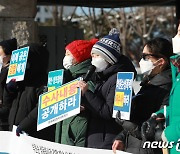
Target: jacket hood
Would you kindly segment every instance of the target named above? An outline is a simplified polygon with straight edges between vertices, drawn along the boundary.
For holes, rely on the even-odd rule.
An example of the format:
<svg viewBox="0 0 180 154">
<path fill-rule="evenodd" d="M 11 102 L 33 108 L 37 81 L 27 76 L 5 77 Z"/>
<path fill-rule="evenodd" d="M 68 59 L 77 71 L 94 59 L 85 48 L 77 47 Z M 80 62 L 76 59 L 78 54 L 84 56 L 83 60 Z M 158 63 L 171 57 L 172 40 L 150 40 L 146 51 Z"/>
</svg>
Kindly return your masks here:
<svg viewBox="0 0 180 154">
<path fill-rule="evenodd" d="M 168 69 L 160 73 L 155 76 L 150 80 L 149 84 L 158 86 L 168 84 L 168 83 L 172 83 L 172 80 L 171 69 Z"/>
<path fill-rule="evenodd" d="M 47 80 L 47 75 L 48 59 L 48 50 L 46 48 L 39 44 L 35 43 L 33 43 L 25 45 L 22 47 L 29 46 L 29 52 L 28 56 L 26 69 L 25 74 L 24 80 L 26 85 L 38 85 L 46 82 Z"/>
</svg>

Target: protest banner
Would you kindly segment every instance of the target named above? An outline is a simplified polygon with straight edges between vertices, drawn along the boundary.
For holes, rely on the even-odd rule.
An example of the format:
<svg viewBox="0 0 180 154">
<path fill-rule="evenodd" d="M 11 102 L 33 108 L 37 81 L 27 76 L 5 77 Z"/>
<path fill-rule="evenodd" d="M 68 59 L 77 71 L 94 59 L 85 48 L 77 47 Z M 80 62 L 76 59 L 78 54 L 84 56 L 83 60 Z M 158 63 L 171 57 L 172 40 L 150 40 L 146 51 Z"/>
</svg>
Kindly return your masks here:
<svg viewBox="0 0 180 154">
<path fill-rule="evenodd" d="M 65 70 L 62 69 L 58 70 L 50 71 L 48 74 L 48 86 L 47 84 L 48 88 L 48 91 L 55 90 L 53 89 L 57 88 L 62 85 L 63 81 L 63 77 L 64 71 Z"/>
<path fill-rule="evenodd" d="M 58 122 L 68 118 L 79 113 L 80 113 L 81 92 L 80 88 L 77 88 L 76 86 L 78 82 L 81 78 L 78 78 L 61 86 L 58 88 L 40 95 L 39 99 L 38 110 L 38 121 L 37 130 L 40 130 Z"/>
<path fill-rule="evenodd" d="M 132 86 L 133 82 L 134 74 L 133 72 L 118 72 L 117 77 L 116 87 L 115 92 L 114 102 L 113 113 L 113 117 L 115 118 L 118 111 L 118 109 L 121 113 L 121 118 L 126 120 L 130 120 L 130 110 L 131 106 L 132 92 Z"/>
<path fill-rule="evenodd" d="M 39 139 L 24 135 L 22 135 L 19 137 L 16 136 L 14 132 L 2 131 L 0 131 L 0 154 L 114 154 L 112 150 L 98 149 L 88 148 L 73 146 L 65 145 L 57 143 L 47 141 Z M 131 154 L 129 153 L 117 150 L 116 153 L 117 154 Z"/>
<path fill-rule="evenodd" d="M 6 83 L 7 83 L 12 79 L 16 79 L 16 81 L 20 81 L 24 80 L 24 78 L 26 67 L 28 55 L 29 49 L 29 47 L 23 47 L 25 48 L 21 48 L 13 51 L 11 57 L 8 73 Z"/>
</svg>

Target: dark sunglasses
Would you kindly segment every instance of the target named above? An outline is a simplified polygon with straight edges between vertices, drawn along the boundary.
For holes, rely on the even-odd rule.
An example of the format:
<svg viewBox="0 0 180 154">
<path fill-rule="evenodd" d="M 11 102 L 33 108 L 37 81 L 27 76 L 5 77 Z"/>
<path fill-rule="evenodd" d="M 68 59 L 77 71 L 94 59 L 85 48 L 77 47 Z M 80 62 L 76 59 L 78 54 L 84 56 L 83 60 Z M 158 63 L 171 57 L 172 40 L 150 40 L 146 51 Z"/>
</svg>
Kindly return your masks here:
<svg viewBox="0 0 180 154">
<path fill-rule="evenodd" d="M 153 56 L 151 57 L 161 58 L 162 56 L 155 54 L 147 54 L 143 53 L 141 57 L 142 59 L 146 60 L 148 58 L 146 57 Z"/>
</svg>

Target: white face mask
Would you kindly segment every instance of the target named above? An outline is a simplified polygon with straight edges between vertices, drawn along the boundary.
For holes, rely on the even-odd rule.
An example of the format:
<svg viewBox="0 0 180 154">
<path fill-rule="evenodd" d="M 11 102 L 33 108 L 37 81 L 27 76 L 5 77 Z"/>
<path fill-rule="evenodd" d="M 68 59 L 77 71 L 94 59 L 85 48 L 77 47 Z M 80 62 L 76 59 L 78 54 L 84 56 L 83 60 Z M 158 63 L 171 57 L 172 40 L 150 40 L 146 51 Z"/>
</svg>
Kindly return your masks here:
<svg viewBox="0 0 180 154">
<path fill-rule="evenodd" d="M 3 65 L 3 60 L 4 56 L 0 56 L 0 73 Z"/>
<path fill-rule="evenodd" d="M 150 75 L 152 71 L 155 67 L 152 61 L 151 60 L 147 60 L 141 59 L 139 63 L 141 71 L 141 73 L 146 75 Z"/>
<path fill-rule="evenodd" d="M 3 60 L 4 56 L 0 56 L 0 63 L 3 63 Z"/>
<path fill-rule="evenodd" d="M 72 65 L 73 67 L 73 57 L 71 56 L 65 56 L 63 60 L 63 65 L 65 69 L 69 69 Z"/>
<path fill-rule="evenodd" d="M 92 58 L 91 64 L 95 66 L 96 68 L 95 72 L 102 72 L 103 71 L 108 67 L 109 63 L 102 58 L 100 57 L 96 58 Z"/>
<path fill-rule="evenodd" d="M 178 54 L 180 54 L 180 36 L 178 35 L 177 35 L 173 38 L 172 38 L 173 52 L 173 53 Z"/>
</svg>

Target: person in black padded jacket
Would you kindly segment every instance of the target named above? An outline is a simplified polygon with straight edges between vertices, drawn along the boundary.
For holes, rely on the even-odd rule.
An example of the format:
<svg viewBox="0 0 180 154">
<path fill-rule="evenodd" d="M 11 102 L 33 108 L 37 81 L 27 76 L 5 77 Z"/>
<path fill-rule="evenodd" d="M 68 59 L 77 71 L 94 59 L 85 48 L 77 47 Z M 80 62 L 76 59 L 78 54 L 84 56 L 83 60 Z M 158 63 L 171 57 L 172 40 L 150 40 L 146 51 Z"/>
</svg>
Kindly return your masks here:
<svg viewBox="0 0 180 154">
<path fill-rule="evenodd" d="M 21 134 L 21 130 L 25 131 L 28 134 L 33 137 L 34 137 L 51 141 L 54 141 L 54 133 L 55 127 L 54 125 L 50 127 L 44 129 L 40 131 L 37 131 L 37 108 L 39 95 L 43 93 L 44 88 L 47 84 L 47 80 L 48 76 L 47 74 L 48 60 L 48 54 L 49 56 L 47 49 L 41 45 L 36 43 L 32 43 L 30 44 L 25 45 L 22 47 L 28 46 L 30 47 L 28 57 L 24 80 L 19 82 L 15 82 L 15 80 L 11 80 L 7 85 L 5 90 L 4 99 L 4 103 L 8 106 L 10 106 L 9 121 L 9 130 L 12 130 L 13 125 L 14 125 L 18 126 L 16 131 L 18 136 L 20 132 Z"/>
<path fill-rule="evenodd" d="M 3 98 L 4 88 L 6 84 L 6 82 L 8 71 L 10 61 L 11 57 L 12 51 L 17 49 L 17 41 L 14 37 L 13 39 L 5 40 L 0 42 L 0 131 L 3 131 L 8 130 L 8 110 L 7 108 L 3 108 Z"/>
<path fill-rule="evenodd" d="M 88 86 L 86 82 L 80 81 L 78 86 L 81 88 L 83 97 L 81 98 L 87 100 L 85 104 L 84 104 L 86 108 L 90 110 L 92 114 L 91 115 L 88 127 L 87 146 L 91 148 L 110 149 L 112 148 L 113 141 L 116 136 L 122 129 L 115 121 L 112 117 L 114 101 L 115 90 L 116 86 L 117 74 L 119 72 L 134 72 L 134 76 L 136 76 L 136 71 L 132 63 L 126 56 L 122 55 L 121 44 L 118 31 L 116 29 L 112 29 L 109 34 L 98 41 L 93 47 L 91 51 L 92 59 L 92 65 L 96 66 L 95 75 L 93 75 L 96 84 L 94 93 L 88 90 L 87 91 Z"/>
<path fill-rule="evenodd" d="M 172 85 L 172 78 L 170 66 L 170 58 L 173 54 L 172 49 L 172 44 L 167 40 L 163 38 L 156 38 L 147 42 L 144 47 L 142 55 L 142 58 L 140 62 L 140 67 L 143 74 L 145 75 L 141 83 L 141 88 L 139 92 L 132 98 L 131 111 L 130 121 L 122 121 L 118 115 L 116 121 L 125 128 L 116 138 L 113 145 L 113 150 L 117 150 L 117 149 L 121 150 L 125 149 L 125 151 L 137 154 L 156 153 L 160 154 L 163 151 L 160 149 L 154 149 L 154 151 L 151 149 L 143 149 L 142 146 L 144 142 L 141 136 L 140 130 L 143 122 L 149 119 L 152 113 L 157 111 L 165 105 L 168 105 L 169 96 Z"/>
</svg>

